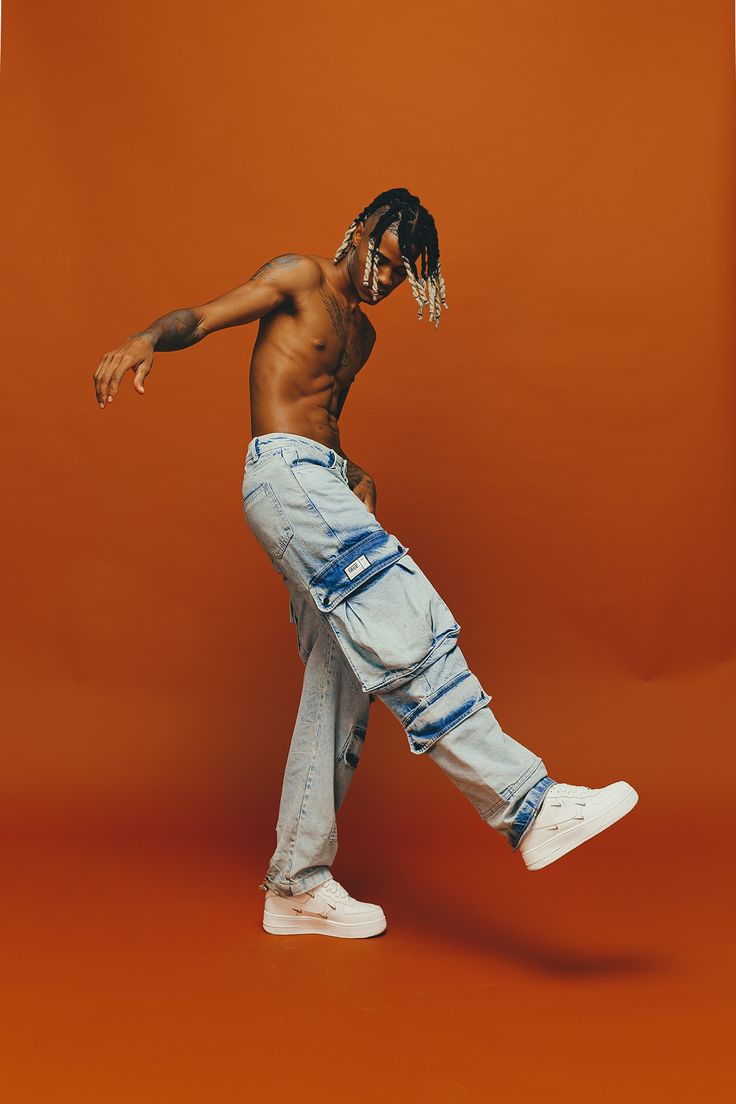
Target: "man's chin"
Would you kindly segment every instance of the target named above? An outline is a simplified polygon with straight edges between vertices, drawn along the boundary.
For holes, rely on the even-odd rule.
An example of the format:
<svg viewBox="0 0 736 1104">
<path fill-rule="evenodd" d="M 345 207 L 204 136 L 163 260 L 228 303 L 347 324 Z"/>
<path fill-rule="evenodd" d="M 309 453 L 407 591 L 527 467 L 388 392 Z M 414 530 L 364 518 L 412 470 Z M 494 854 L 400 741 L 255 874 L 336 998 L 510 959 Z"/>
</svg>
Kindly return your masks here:
<svg viewBox="0 0 736 1104">
<path fill-rule="evenodd" d="M 368 291 L 362 291 L 361 293 L 362 301 L 369 305 L 377 305 L 384 301 L 389 296 L 385 295 L 379 295 L 375 297 Z"/>
</svg>

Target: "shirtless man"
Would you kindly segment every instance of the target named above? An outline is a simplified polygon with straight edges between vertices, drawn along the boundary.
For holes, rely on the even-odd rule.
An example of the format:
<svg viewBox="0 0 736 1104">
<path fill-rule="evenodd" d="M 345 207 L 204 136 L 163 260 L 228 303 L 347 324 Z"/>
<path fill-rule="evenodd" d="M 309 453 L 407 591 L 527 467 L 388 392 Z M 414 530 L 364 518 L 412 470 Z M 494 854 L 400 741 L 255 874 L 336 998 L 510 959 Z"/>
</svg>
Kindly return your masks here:
<svg viewBox="0 0 736 1104">
<path fill-rule="evenodd" d="M 623 817 L 638 802 L 637 792 L 623 780 L 598 789 L 554 782 L 541 758 L 503 732 L 488 705 L 491 698 L 468 667 L 458 643 L 459 624 L 405 546 L 375 519 L 376 487 L 372 477 L 342 451 L 338 421 L 352 383 L 373 350 L 377 332 L 361 307 L 377 305 L 408 279 L 421 320 L 425 306 L 436 328 L 447 304 L 433 217 L 406 188 L 382 192 L 353 219 L 334 258 L 288 253 L 266 262 L 242 285 L 202 305 L 170 312 L 103 357 L 93 377 L 100 408 L 113 403 L 125 372 L 132 371 L 135 390 L 141 395 L 156 352 L 187 348 L 217 330 L 260 320 L 250 370 L 251 427 L 243 483 L 244 519 L 289 589 L 290 613 L 306 675 L 287 762 L 277 825 L 277 846 L 266 873 L 263 927 L 271 934 L 321 934 L 351 938 L 377 935 L 387 927 L 381 906 L 354 900 L 329 873 L 337 850 L 336 816 L 361 755 L 371 703 L 378 697 L 403 724 L 412 753 L 428 755 L 534 871 L 547 866 Z"/>
</svg>

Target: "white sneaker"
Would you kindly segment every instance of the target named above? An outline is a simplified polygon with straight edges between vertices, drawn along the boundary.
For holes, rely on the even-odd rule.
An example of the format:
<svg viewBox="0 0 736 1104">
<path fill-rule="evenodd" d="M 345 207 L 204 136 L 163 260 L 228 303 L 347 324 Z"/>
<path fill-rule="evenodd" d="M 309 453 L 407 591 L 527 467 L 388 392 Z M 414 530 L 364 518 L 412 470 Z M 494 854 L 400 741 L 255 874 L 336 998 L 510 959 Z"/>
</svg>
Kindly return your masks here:
<svg viewBox="0 0 736 1104">
<path fill-rule="evenodd" d="M 263 924 L 265 931 L 274 935 L 319 934 L 345 938 L 362 938 L 378 935 L 387 928 L 386 918 L 380 906 L 354 900 L 338 882 L 331 878 L 314 889 L 296 895 L 281 896 L 268 889 L 265 897 Z"/>
<path fill-rule="evenodd" d="M 638 793 L 626 781 L 619 781 L 602 788 L 596 789 L 554 782 L 547 790 L 536 814 L 522 837 L 518 848 L 528 869 L 533 870 L 541 869 L 610 826 L 631 810 L 638 801 Z"/>
</svg>

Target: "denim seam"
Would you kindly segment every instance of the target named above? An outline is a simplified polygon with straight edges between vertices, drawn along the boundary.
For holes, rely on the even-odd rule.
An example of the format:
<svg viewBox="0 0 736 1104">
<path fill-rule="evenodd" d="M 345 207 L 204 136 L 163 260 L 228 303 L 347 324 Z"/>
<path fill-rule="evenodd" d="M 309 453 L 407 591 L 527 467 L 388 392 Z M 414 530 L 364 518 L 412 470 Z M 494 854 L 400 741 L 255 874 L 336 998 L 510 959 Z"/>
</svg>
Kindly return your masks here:
<svg viewBox="0 0 736 1104">
<path fill-rule="evenodd" d="M 329 867 L 323 866 L 326 875 L 321 872 L 316 872 L 307 878 L 297 879 L 291 882 L 292 896 L 310 889 L 320 884 L 329 878 L 330 874 Z"/>
<path fill-rule="evenodd" d="M 287 547 L 295 535 L 295 531 L 287 517 L 282 504 L 277 494 L 269 482 L 263 484 L 266 494 L 272 499 L 278 513 L 283 520 L 285 531 L 276 547 L 275 558 L 282 559 Z"/>
<path fill-rule="evenodd" d="M 363 692 L 368 693 L 363 685 L 362 680 L 347 650 L 343 648 L 340 642 L 340 634 L 329 613 L 320 611 L 321 616 L 327 621 L 335 641 L 340 648 L 343 655 L 351 669 Z"/>
<path fill-rule="evenodd" d="M 306 500 L 309 508 L 315 513 L 330 534 L 339 542 L 340 540 L 339 536 L 333 528 L 329 524 L 310 496 L 302 482 L 289 464 L 289 470 L 300 491 Z"/>
<path fill-rule="evenodd" d="M 296 819 L 296 827 L 287 854 L 286 865 L 290 872 L 301 827 L 307 796 L 314 773 L 314 763 L 318 745 L 320 732 L 323 722 L 325 698 L 329 684 L 329 678 L 332 665 L 334 644 L 330 640 L 330 648 L 325 668 L 320 697 L 318 721 L 315 727 L 311 758 L 298 815 Z M 290 885 L 293 880 L 289 877 Z"/>
<path fill-rule="evenodd" d="M 281 458 L 290 472 L 292 477 L 309 504 L 309 506 L 319 518 L 329 532 L 339 544 L 341 544 L 340 537 L 329 524 L 314 502 L 294 469 L 293 465 L 290 465 L 282 456 Z M 334 469 L 323 468 L 326 472 L 334 471 Z"/>
<path fill-rule="evenodd" d="M 273 453 L 281 454 L 285 451 L 293 450 L 298 457 L 302 453 L 309 453 L 310 449 L 320 457 L 328 461 L 323 467 L 332 468 L 336 466 L 338 458 L 338 454 L 335 449 L 311 438 L 304 438 L 299 435 L 279 434 L 278 439 L 283 441 L 286 437 L 286 443 L 275 445 L 276 438 L 272 439 L 267 446 L 261 446 L 261 451 L 258 455 Z M 294 436 L 298 440 L 291 440 Z"/>
<path fill-rule="evenodd" d="M 510 826 L 508 836 L 508 841 L 514 851 L 518 849 L 524 836 L 531 825 L 538 810 L 547 792 L 555 781 L 546 775 L 539 780 L 526 796 L 521 809 Z M 530 805 L 529 798 L 535 789 L 538 790 L 534 802 Z"/>
<path fill-rule="evenodd" d="M 312 888 L 329 878 L 329 867 L 322 865 L 322 867 L 311 874 L 300 879 L 289 880 L 285 883 L 278 882 L 266 876 L 260 886 L 260 888 L 272 891 L 280 896 L 292 896 Z M 275 888 L 276 886 L 288 888 L 288 892 L 284 893 Z M 327 871 L 326 875 L 321 873 L 320 870 Z"/>
<path fill-rule="evenodd" d="M 246 470 L 251 470 L 255 468 L 261 468 L 271 460 L 280 455 L 280 451 L 274 450 L 246 459 Z"/>
<path fill-rule="evenodd" d="M 407 733 L 409 737 L 410 750 L 415 754 L 424 754 L 429 750 L 441 739 L 451 731 L 459 724 L 480 709 L 488 706 L 492 695 L 488 695 L 484 690 L 483 696 L 479 700 L 475 702 L 461 715 L 454 719 L 451 725 L 421 747 L 415 747 L 412 742 L 412 737 Z"/>
<path fill-rule="evenodd" d="M 280 520 L 280 526 L 282 530 L 282 534 L 272 550 L 264 545 L 265 549 L 273 560 L 281 560 L 288 546 L 295 534 L 295 530 L 289 521 L 282 504 L 272 485 L 268 480 L 264 480 L 253 490 L 248 492 L 242 499 L 243 511 L 247 521 L 247 511 L 254 501 L 261 497 L 271 501 L 273 507 Z"/>
<path fill-rule="evenodd" d="M 346 657 L 365 693 L 378 694 L 380 697 L 380 691 L 391 688 L 420 674 L 430 666 L 440 645 L 444 642 L 445 637 L 438 637 L 423 657 L 414 664 L 397 672 L 390 672 L 377 684 L 366 688 L 361 676 L 347 653 Z M 402 719 L 401 723 L 405 729 L 422 706 L 426 704 L 431 696 L 427 696 L 411 712 L 410 716 Z M 389 564 L 381 571 L 376 573 L 373 578 L 380 578 L 381 574 L 392 569 L 403 557 L 404 553 L 401 557 Z M 330 611 L 322 613 L 328 620 L 339 642 L 340 634 L 330 619 Z M 452 682 L 468 676 L 466 671 L 457 676 L 453 676 Z"/>
<path fill-rule="evenodd" d="M 426 706 L 432 703 L 458 683 L 468 678 L 468 671 L 463 671 L 451 677 L 447 682 L 436 688 L 422 698 L 418 704 L 403 720 L 404 727 L 408 729 L 415 718 Z"/>
<path fill-rule="evenodd" d="M 485 811 L 481 813 L 481 819 L 486 820 L 505 805 L 509 803 L 502 799 L 494 804 Z"/>
<path fill-rule="evenodd" d="M 388 675 L 385 679 L 376 685 L 372 685 L 368 689 L 364 683 L 363 678 L 353 661 L 348 650 L 340 644 L 341 634 L 333 622 L 331 615 L 333 611 L 320 611 L 322 617 L 326 619 L 341 650 L 362 689 L 363 693 L 379 696 L 382 690 L 391 688 L 395 684 L 407 679 L 416 673 L 416 667 L 424 664 L 435 648 L 419 661 L 417 665 Z M 382 573 L 378 572 L 373 578 L 378 578 Z M 389 570 L 395 565 L 391 564 L 385 570 Z"/>
<path fill-rule="evenodd" d="M 533 765 L 514 783 L 503 790 L 499 801 L 493 804 L 485 813 L 481 814 L 483 820 L 485 820 L 506 805 L 511 804 L 516 793 L 523 783 L 530 777 L 543 761 L 540 756 Z M 509 789 L 513 792 L 507 797 L 503 796 L 509 793 Z"/>
<path fill-rule="evenodd" d="M 525 782 L 544 761 L 539 756 L 536 760 L 517 781 L 504 789 L 500 795 L 509 803 L 515 797 L 518 790 Z"/>
</svg>

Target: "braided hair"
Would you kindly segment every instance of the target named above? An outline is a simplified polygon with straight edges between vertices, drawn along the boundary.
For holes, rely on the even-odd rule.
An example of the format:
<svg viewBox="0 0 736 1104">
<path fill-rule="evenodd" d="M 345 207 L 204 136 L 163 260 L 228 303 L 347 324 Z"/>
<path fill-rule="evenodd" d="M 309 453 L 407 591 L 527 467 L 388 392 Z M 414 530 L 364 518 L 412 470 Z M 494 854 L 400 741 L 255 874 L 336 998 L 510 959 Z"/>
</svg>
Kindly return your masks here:
<svg viewBox="0 0 736 1104">
<path fill-rule="evenodd" d="M 395 188 L 380 193 L 352 220 L 334 257 L 334 263 L 338 262 L 350 251 L 352 235 L 358 224 L 374 213 L 381 212 L 369 235 L 363 283 L 370 286 L 373 293 L 377 294 L 378 247 L 384 232 L 388 230 L 396 232 L 401 256 L 414 297 L 418 304 L 418 319 L 422 319 L 424 306 L 429 305 L 429 320 L 439 327 L 441 306 L 449 310 L 445 295 L 445 285 L 441 270 L 438 238 L 434 219 L 417 197 L 404 188 Z M 411 255 L 411 246 L 418 249 L 417 259 L 421 259 L 421 280 L 418 276 Z"/>
</svg>

